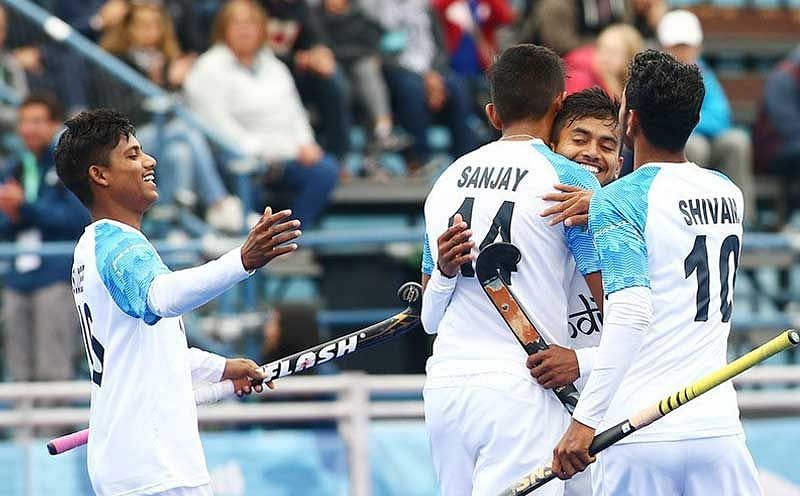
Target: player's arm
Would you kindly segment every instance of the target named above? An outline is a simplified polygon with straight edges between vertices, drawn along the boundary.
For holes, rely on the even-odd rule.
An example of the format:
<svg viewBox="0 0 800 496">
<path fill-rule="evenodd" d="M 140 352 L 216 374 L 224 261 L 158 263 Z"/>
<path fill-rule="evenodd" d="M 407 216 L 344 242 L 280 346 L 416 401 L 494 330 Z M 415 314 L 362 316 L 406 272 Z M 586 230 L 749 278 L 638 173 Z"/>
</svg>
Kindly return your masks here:
<svg viewBox="0 0 800 496">
<path fill-rule="evenodd" d="M 472 262 L 473 257 L 471 253 L 474 243 L 471 239 L 471 233 L 466 222 L 464 222 L 460 214 L 456 214 L 453 220 L 453 225 L 437 238 L 437 260 L 435 268 L 432 263 L 433 258 L 426 237 L 426 248 L 423 252 L 423 273 L 430 269 L 430 275 L 429 279 L 424 287 L 421 317 L 425 331 L 431 334 L 435 333 L 448 305 L 456 284 L 458 275 L 461 265 Z M 428 254 L 427 263 L 424 254 L 427 249 Z"/>
<path fill-rule="evenodd" d="M 547 390 L 573 383 L 580 377 L 590 375 L 596 355 L 596 350 L 589 348 L 574 350 L 551 344 L 549 349 L 530 355 L 525 362 L 535 380 Z M 575 260 L 578 269 L 584 277 L 601 313 L 603 308 L 603 291 L 600 269 L 601 263 L 591 235 L 585 225 L 564 225 L 564 231 L 568 248 Z M 592 174 L 572 166 L 555 163 L 554 165 L 564 188 L 593 193 L 600 188 L 600 184 Z"/>
<path fill-rule="evenodd" d="M 263 389 L 259 380 L 266 379 L 266 374 L 254 361 L 244 358 L 235 358 L 227 359 L 219 355 L 196 348 L 189 347 L 190 368 L 193 386 L 233 379 L 234 389 L 238 395 L 246 395 L 253 391 L 261 393 Z M 251 387 L 251 382 L 255 380 L 259 382 L 255 387 Z M 269 382 L 267 386 L 273 389 L 273 383 Z"/>
<path fill-rule="evenodd" d="M 606 195 L 600 195 L 592 200 L 590 211 L 590 225 L 603 267 L 603 281 L 607 299 L 603 330 L 595 364 L 574 413 L 571 425 L 554 451 L 553 468 L 555 474 L 561 478 L 567 478 L 584 469 L 594 459 L 587 453 L 596 428 L 603 419 L 610 403 L 630 365 L 639 352 L 645 333 L 649 328 L 652 311 L 647 250 L 644 232 L 644 220 L 646 212 L 630 209 L 616 198 L 610 198 Z"/>
<path fill-rule="evenodd" d="M 298 245 L 291 242 L 301 234 L 298 220 L 287 220 L 292 211 L 286 210 L 273 214 L 268 206 L 259 222 L 253 227 L 243 245 L 212 261 L 201 266 L 174 272 L 166 272 L 155 277 L 149 287 L 147 294 L 147 304 L 151 312 L 159 317 L 172 317 L 179 316 L 212 300 L 252 274 L 254 270 L 264 266 L 272 259 L 294 251 Z"/>
<path fill-rule="evenodd" d="M 588 224 L 589 204 L 594 193 L 593 189 L 587 189 L 577 186 L 566 184 L 557 184 L 555 187 L 557 192 L 548 193 L 542 196 L 542 200 L 558 202 L 539 213 L 543 217 L 551 217 L 549 221 L 549 225 L 555 225 L 562 222 L 567 226 L 580 226 Z"/>
</svg>

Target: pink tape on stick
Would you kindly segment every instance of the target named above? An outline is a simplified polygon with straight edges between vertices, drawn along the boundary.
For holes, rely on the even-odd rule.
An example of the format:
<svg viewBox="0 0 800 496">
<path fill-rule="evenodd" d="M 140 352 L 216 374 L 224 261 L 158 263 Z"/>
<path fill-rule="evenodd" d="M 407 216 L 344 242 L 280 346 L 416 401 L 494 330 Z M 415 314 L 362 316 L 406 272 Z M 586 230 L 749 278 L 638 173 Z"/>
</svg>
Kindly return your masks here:
<svg viewBox="0 0 800 496">
<path fill-rule="evenodd" d="M 51 440 L 47 445 L 48 450 L 51 455 L 56 455 L 87 443 L 89 434 L 89 429 L 85 429 Z"/>
</svg>

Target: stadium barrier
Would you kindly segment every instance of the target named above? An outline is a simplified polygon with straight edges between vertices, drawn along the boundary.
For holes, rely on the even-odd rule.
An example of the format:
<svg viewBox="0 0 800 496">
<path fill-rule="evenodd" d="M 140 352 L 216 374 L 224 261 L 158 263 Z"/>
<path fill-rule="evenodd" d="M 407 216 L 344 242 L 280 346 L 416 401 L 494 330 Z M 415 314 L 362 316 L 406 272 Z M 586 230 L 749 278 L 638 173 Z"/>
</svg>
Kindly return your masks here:
<svg viewBox="0 0 800 496">
<path fill-rule="evenodd" d="M 346 449 L 350 494 L 354 496 L 371 496 L 372 489 L 370 460 L 376 460 L 370 453 L 370 425 L 373 420 L 423 419 L 424 415 L 421 393 L 424 382 L 423 375 L 368 375 L 354 371 L 332 376 L 292 377 L 279 380 L 277 389 L 264 394 L 260 398 L 277 399 L 281 401 L 231 401 L 200 407 L 198 415 L 202 426 L 216 426 L 232 424 L 248 425 L 316 423 L 327 421 L 334 422 Z M 89 410 L 86 406 L 60 407 L 35 407 L 36 401 L 87 403 L 92 389 L 88 381 L 38 383 L 0 383 L 0 403 L 11 403 L 15 408 L 0 411 L 0 428 L 13 428 L 23 433 L 37 427 L 82 427 L 88 422 Z M 755 417 L 793 415 L 800 414 L 800 390 L 785 387 L 800 385 L 800 366 L 760 366 L 735 379 L 742 416 Z M 31 439 L 18 436 L 18 441 L 31 443 Z"/>
</svg>

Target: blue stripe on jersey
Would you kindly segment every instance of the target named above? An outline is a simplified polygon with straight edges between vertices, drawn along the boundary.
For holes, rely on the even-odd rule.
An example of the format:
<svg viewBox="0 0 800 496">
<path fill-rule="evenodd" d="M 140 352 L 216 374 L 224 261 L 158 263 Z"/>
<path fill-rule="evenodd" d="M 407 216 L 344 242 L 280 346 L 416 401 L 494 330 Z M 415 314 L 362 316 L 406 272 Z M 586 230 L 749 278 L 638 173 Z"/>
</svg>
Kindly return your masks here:
<svg viewBox="0 0 800 496">
<path fill-rule="evenodd" d="M 422 273 L 430 276 L 433 272 L 435 265 L 430 248 L 427 232 L 424 237 L 424 241 L 422 257 L 422 265 L 421 269 Z"/>
<path fill-rule="evenodd" d="M 631 173 L 596 192 L 590 203 L 589 224 L 601 262 L 604 291 L 606 295 L 631 287 L 650 287 L 648 255 L 645 233 L 646 222 L 648 213 L 648 197 L 650 186 L 661 168 L 653 166 L 647 166 Z"/>
<path fill-rule="evenodd" d="M 554 152 L 547 146 L 543 144 L 533 144 L 534 148 L 548 159 L 556 172 L 561 183 L 591 190 L 600 190 L 600 184 L 594 175 L 580 167 L 575 163 L 565 157 Z M 583 276 L 601 270 L 600 261 L 591 236 L 585 226 L 565 227 L 567 244 L 576 261 L 576 265 Z"/>
<path fill-rule="evenodd" d="M 135 318 L 142 318 L 149 326 L 154 324 L 161 319 L 151 311 L 147 303 L 147 297 L 150 285 L 157 275 L 170 272 L 158 256 L 154 248 L 142 235 L 125 230 L 110 223 L 100 223 L 95 228 L 95 254 L 98 273 L 117 306 L 126 314 Z"/>
</svg>

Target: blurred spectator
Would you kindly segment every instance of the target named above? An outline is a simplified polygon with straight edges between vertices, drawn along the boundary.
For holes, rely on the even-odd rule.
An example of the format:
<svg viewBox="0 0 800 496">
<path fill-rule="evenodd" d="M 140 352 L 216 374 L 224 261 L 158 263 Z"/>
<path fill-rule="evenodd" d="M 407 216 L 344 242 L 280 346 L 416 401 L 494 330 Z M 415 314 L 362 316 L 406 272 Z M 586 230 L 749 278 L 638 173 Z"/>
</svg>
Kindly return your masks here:
<svg viewBox="0 0 800 496">
<path fill-rule="evenodd" d="M 633 26 L 622 24 L 614 24 L 603 30 L 594 44 L 579 48 L 568 53 L 564 58 L 567 68 L 566 91 L 570 94 L 599 85 L 603 90 L 614 98 L 620 99 L 627 76 L 628 66 L 635 54 L 644 49 L 644 42 L 638 31 Z"/>
<path fill-rule="evenodd" d="M 514 15 L 508 0 L 433 0 L 433 5 L 443 22 L 446 44 L 450 58 L 450 64 L 454 71 L 462 75 L 470 77 L 482 76 L 491 65 L 498 49 L 495 35 L 498 29 L 513 22 Z"/>
<path fill-rule="evenodd" d="M 443 24 L 446 44 L 450 60 L 450 66 L 468 84 L 476 115 L 483 115 L 485 105 L 490 102 L 489 88 L 484 73 L 491 65 L 498 51 L 497 32 L 500 28 L 510 25 L 514 19 L 514 13 L 508 0 L 433 0 L 433 4 Z"/>
<path fill-rule="evenodd" d="M 658 39 L 663 48 L 681 62 L 698 65 L 703 76 L 705 91 L 705 96 L 702 104 L 699 123 L 687 142 L 686 153 L 688 158 L 699 165 L 719 169 L 729 176 L 744 193 L 746 219 L 752 219 L 755 213 L 754 179 L 750 138 L 745 131 L 733 127 L 729 103 L 722 87 L 712 70 L 700 58 L 703 36 L 700 20 L 691 12 L 684 10 L 675 10 L 664 15 L 658 27 Z"/>
<path fill-rule="evenodd" d="M 793 178 L 799 177 L 797 165 L 800 161 L 800 45 L 774 69 L 768 77 L 764 88 L 760 112 L 753 129 L 753 136 L 756 164 L 759 170 L 777 173 Z M 796 207 L 798 202 L 795 198 L 792 206 Z"/>
<path fill-rule="evenodd" d="M 296 303 L 282 304 L 272 310 L 262 329 L 263 337 L 260 363 L 268 363 L 285 357 L 316 345 L 320 342 L 320 336 L 317 309 L 313 304 Z"/>
<path fill-rule="evenodd" d="M 130 7 L 130 2 L 126 0 L 56 0 L 53 5 L 53 13 L 84 35 L 94 41 L 98 40 L 104 32 L 122 23 Z"/>
<path fill-rule="evenodd" d="M 390 90 L 397 122 L 412 135 L 414 141 L 408 161 L 410 170 L 417 171 L 431 160 L 431 152 L 427 138 L 427 131 L 435 118 L 443 120 L 450 130 L 452 141 L 450 153 L 454 156 L 460 156 L 474 149 L 477 143 L 468 122 L 472 115 L 469 94 L 461 78 L 450 70 L 440 25 L 427 0 L 363 0 L 362 4 L 370 15 L 377 19 L 387 31 L 391 32 L 387 48 L 394 51 L 393 56 L 385 58 L 385 74 Z"/>
<path fill-rule="evenodd" d="M 627 21 L 630 17 L 625 0 L 539 0 L 526 19 L 522 20 L 516 38 L 517 42 L 531 42 L 547 46 L 562 55 L 581 46 L 589 43 L 606 27 L 612 24 Z"/>
<path fill-rule="evenodd" d="M 669 6 L 665 0 L 630 0 L 630 9 L 632 13 L 632 23 L 643 37 L 648 43 L 656 41 L 656 31 L 661 18 L 669 11 Z"/>
<path fill-rule="evenodd" d="M 368 112 L 377 147 L 384 150 L 397 150 L 405 147 L 408 142 L 392 132 L 394 127 L 389 94 L 382 72 L 380 54 L 380 43 L 383 33 L 381 26 L 348 0 L 323 0 L 320 18 L 330 39 L 330 47 L 347 75 L 358 101 Z"/>
<path fill-rule="evenodd" d="M 17 117 L 16 103 L 22 100 L 28 94 L 28 85 L 24 70 L 12 55 L 5 48 L 8 22 L 8 18 L 5 8 L 0 5 L 0 78 L 3 78 L 0 82 L 0 131 L 4 134 L 14 131 Z"/>
<path fill-rule="evenodd" d="M 252 0 L 232 0 L 225 5 L 216 18 L 213 37 L 214 46 L 200 57 L 192 69 L 185 83 L 186 94 L 192 107 L 212 125 L 243 148 L 249 154 L 264 160 L 270 165 L 267 181 L 273 186 L 294 191 L 295 195 L 292 205 L 295 217 L 301 220 L 306 228 L 313 226 L 327 205 L 338 176 L 338 164 L 334 158 L 325 154 L 316 142 L 289 70 L 266 45 L 266 14 L 261 6 Z"/>
<path fill-rule="evenodd" d="M 115 100 L 100 103 L 104 106 L 112 106 L 124 111 L 139 127 L 138 136 L 144 148 L 156 152 L 168 166 L 158 169 L 160 198 L 152 213 L 168 220 L 175 216 L 175 202 L 178 197 L 183 204 L 191 206 L 198 201 L 207 206 L 206 219 L 215 229 L 237 233 L 241 231 L 244 219 L 241 202 L 227 192 L 220 176 L 211 150 L 204 136 L 177 118 L 169 120 L 162 129 L 150 123 L 152 119 L 146 111 L 144 98 L 133 94 L 130 90 L 122 90 L 123 98 L 107 92 Z M 101 40 L 102 47 L 145 75 L 154 83 L 168 90 L 179 90 L 196 58 L 182 53 L 170 18 L 163 6 L 155 2 L 139 2 L 132 4 L 121 22 L 105 33 Z M 109 82 L 102 77 L 94 94 L 102 94 Z"/>
<path fill-rule="evenodd" d="M 290 68 L 301 97 L 318 115 L 318 136 L 323 148 L 341 160 L 350 149 L 350 128 L 352 121 L 346 81 L 338 69 L 334 54 L 330 48 L 321 24 L 316 14 L 304 0 L 260 0 L 269 15 L 267 28 L 268 42 L 274 53 Z"/>
<path fill-rule="evenodd" d="M 4 241 L 14 241 L 21 249 L 38 247 L 45 241 L 76 241 L 89 221 L 88 213 L 79 200 L 59 182 L 54 163 L 54 142 L 64 117 L 61 105 L 52 95 L 30 94 L 19 107 L 17 131 L 26 149 L 21 155 L 10 159 L 3 169 L 0 188 L 0 237 Z M 4 280 L 2 313 L 5 333 L 5 360 L 12 380 L 22 381 L 70 380 L 73 376 L 73 357 L 76 347 L 77 326 L 71 316 L 75 311 L 70 288 L 71 256 L 44 256 L 24 254 L 15 258 Z"/>
</svg>

